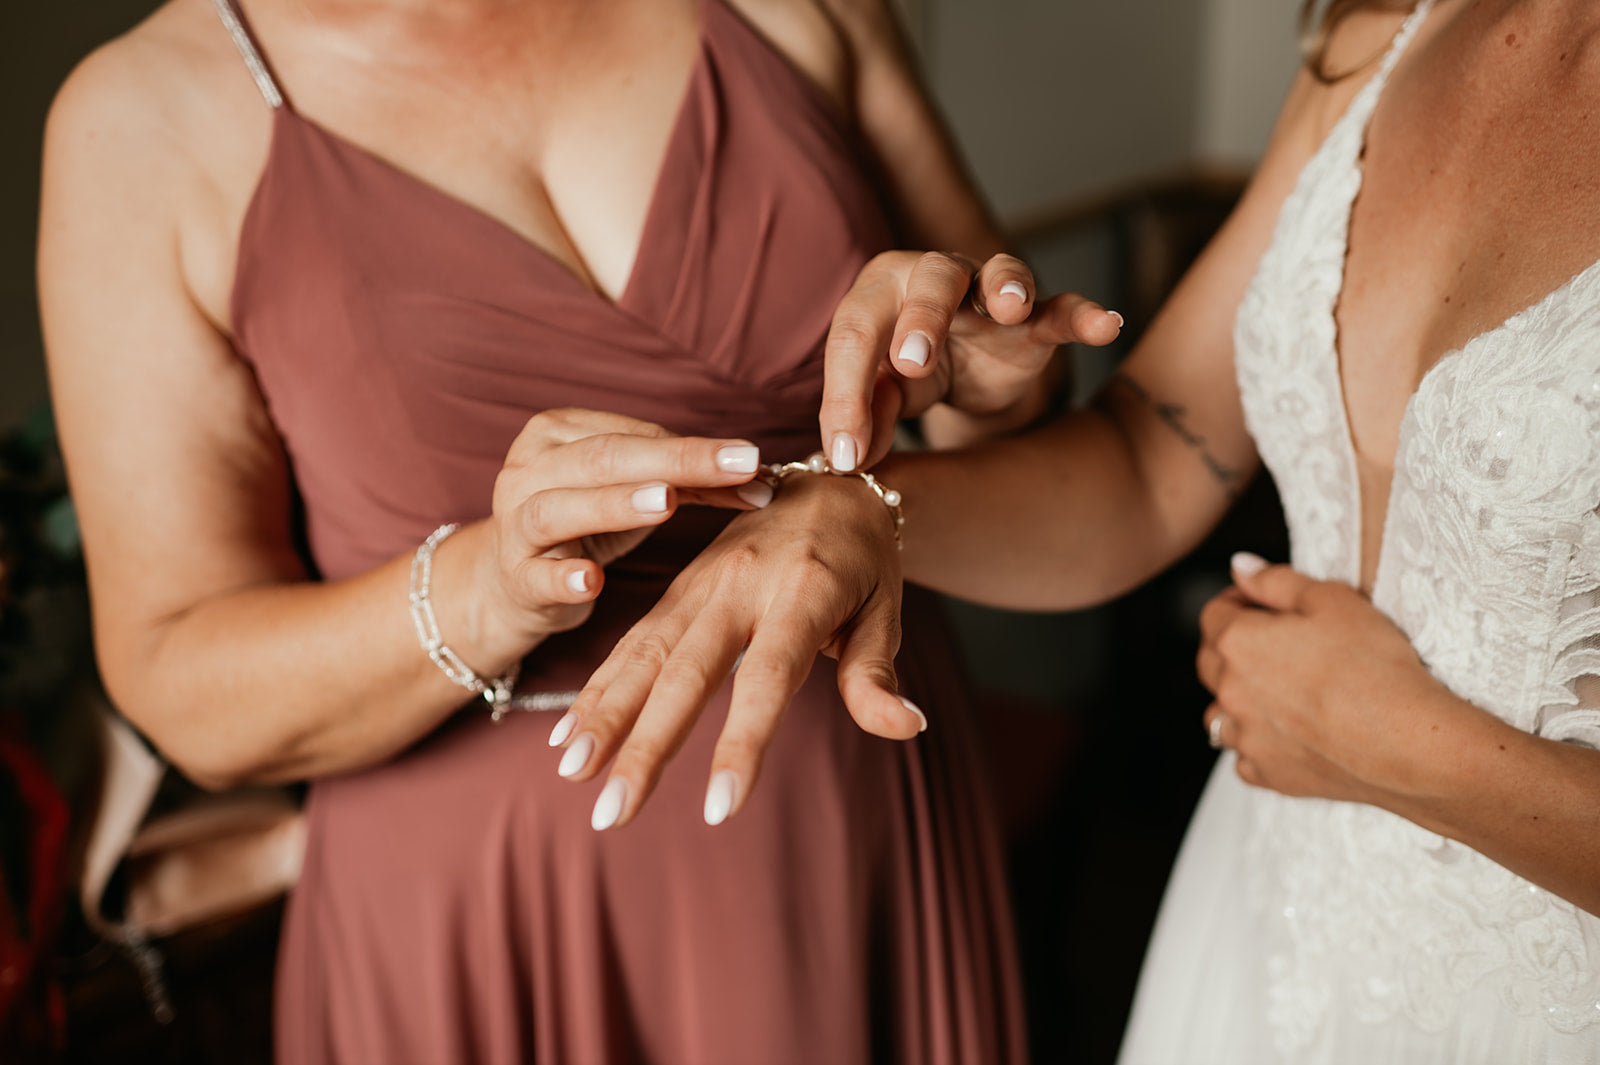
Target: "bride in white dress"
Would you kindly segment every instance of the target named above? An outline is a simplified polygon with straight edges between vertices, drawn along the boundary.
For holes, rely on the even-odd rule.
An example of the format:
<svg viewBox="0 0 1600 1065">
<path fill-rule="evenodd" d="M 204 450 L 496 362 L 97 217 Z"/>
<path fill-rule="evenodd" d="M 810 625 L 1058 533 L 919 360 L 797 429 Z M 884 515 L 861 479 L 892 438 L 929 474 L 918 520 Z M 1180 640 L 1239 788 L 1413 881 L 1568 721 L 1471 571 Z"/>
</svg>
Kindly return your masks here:
<svg viewBox="0 0 1600 1065">
<path fill-rule="evenodd" d="M 1198 672 L 1215 697 L 1203 723 L 1224 755 L 1191 826 L 1152 942 L 1122 1055 L 1124 1065 L 1499 1065 L 1600 1063 L 1600 526 L 1600 5 L 1588 0 L 1423 0 L 1405 12 L 1382 0 L 1343 0 L 1326 20 L 1323 51 L 1295 83 L 1262 166 L 1239 206 L 1093 407 L 968 451 L 888 455 L 872 472 L 904 497 L 903 553 L 863 543 L 861 564 L 961 596 L 1011 608 L 1066 609 L 1119 595 L 1182 556 L 1207 533 L 1263 461 L 1277 481 L 1291 531 L 1292 567 L 1236 558 L 1233 586 L 1205 608 Z M 1024 265 L 1000 256 L 981 270 L 982 316 L 967 301 L 971 267 L 952 255 L 903 252 L 874 260 L 839 309 L 831 342 L 822 434 L 838 467 L 884 455 L 894 419 L 939 402 L 1018 424 L 1034 413 L 1020 400 L 1058 343 L 1092 328 L 1095 309 L 1070 296 L 1040 301 Z M 794 662 L 740 678 L 734 703 L 783 705 L 783 685 L 804 674 L 821 634 L 880 664 L 892 691 L 893 627 L 863 629 L 858 574 L 811 579 L 805 608 L 824 620 L 761 639 L 763 593 L 709 553 L 631 636 L 667 653 L 632 669 L 671 674 L 687 602 L 731 645 L 787 643 Z M 693 702 L 656 690 L 654 712 L 692 714 Z M 625 678 L 648 695 L 653 677 Z"/>
</svg>

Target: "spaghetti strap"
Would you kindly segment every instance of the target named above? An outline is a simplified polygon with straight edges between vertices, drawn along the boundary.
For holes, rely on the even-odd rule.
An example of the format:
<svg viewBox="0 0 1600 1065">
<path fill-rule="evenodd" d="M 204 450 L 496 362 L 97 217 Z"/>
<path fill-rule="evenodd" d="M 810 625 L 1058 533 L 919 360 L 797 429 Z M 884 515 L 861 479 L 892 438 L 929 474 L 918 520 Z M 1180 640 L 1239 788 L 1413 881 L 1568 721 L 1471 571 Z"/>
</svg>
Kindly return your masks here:
<svg viewBox="0 0 1600 1065">
<path fill-rule="evenodd" d="M 286 101 L 242 13 L 236 6 L 235 0 L 211 0 L 224 26 L 243 59 L 248 70 L 269 106 L 275 109 L 285 106 Z"/>
</svg>

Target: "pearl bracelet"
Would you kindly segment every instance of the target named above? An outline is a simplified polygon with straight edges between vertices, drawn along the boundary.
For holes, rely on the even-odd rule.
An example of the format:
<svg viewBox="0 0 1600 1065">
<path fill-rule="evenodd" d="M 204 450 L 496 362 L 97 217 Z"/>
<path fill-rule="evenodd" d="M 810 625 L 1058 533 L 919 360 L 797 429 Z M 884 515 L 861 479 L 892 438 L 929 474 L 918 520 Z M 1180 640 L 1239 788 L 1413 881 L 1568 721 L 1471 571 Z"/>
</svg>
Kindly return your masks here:
<svg viewBox="0 0 1600 1065">
<path fill-rule="evenodd" d="M 903 549 L 902 530 L 904 519 L 901 494 L 878 481 L 871 473 L 863 471 L 840 471 L 833 468 L 825 454 L 819 451 L 811 455 L 805 460 L 767 466 L 768 475 L 767 482 L 776 490 L 787 477 L 801 473 L 826 474 L 858 477 L 867 485 L 886 507 L 892 520 L 896 546 Z"/>
<path fill-rule="evenodd" d="M 491 718 L 496 724 L 513 705 L 512 689 L 517 679 L 521 663 L 516 663 L 499 677 L 484 679 L 467 666 L 456 653 L 443 642 L 430 598 L 432 560 L 436 547 L 461 527 L 456 523 L 447 523 L 434 530 L 418 548 L 413 558 L 410 571 L 409 598 L 410 612 L 422 649 L 451 682 L 483 698 L 491 708 Z"/>
</svg>

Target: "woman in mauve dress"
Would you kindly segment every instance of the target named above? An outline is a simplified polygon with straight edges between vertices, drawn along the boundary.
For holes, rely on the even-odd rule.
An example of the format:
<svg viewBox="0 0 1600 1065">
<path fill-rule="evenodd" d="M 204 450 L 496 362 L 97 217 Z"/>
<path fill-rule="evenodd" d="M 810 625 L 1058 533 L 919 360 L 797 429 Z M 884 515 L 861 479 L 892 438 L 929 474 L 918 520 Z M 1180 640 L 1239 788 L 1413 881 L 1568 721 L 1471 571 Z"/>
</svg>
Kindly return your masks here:
<svg viewBox="0 0 1600 1065">
<path fill-rule="evenodd" d="M 1276 480 L 1290 531 L 1292 566 L 1235 555 L 1231 584 L 1202 611 L 1197 671 L 1215 701 L 1193 711 L 1223 755 L 1191 824 L 1150 947 L 1120 1060 L 1129 1065 L 1594 1065 L 1600 1058 L 1600 144 L 1600 7 L 1589 0 L 1344 0 L 1325 7 L 1324 48 L 1293 85 L 1269 149 L 1239 205 L 1095 403 L 1032 432 L 965 451 L 891 455 L 872 472 L 904 495 L 904 575 L 998 606 L 1064 609 L 1113 597 L 1176 560 L 1213 528 L 1247 479 L 1265 464 Z M 1023 332 L 984 321 L 964 305 L 962 284 L 932 285 L 914 272 L 948 256 L 876 258 L 839 313 L 891 324 L 831 362 L 823 430 L 854 434 L 871 461 L 868 384 L 882 363 L 906 380 L 902 410 L 936 397 L 967 403 L 1039 359 Z M 674 612 L 670 595 L 628 638 L 672 647 Z M 724 561 L 708 553 L 679 576 L 682 588 L 717 587 Z M 733 614 L 733 644 L 745 619 L 714 591 L 698 609 Z M 632 662 L 604 676 L 624 688 L 651 666 Z M 816 645 L 791 629 L 787 641 L 800 660 Z M 915 334 L 935 359 L 903 357 Z"/>
<path fill-rule="evenodd" d="M 881 580 L 847 616 L 821 616 L 816 590 L 870 576 L 838 560 L 861 542 L 891 567 L 895 548 L 884 506 L 859 478 L 798 477 L 773 501 L 756 463 L 800 459 L 816 447 L 825 340 L 836 303 L 865 262 L 900 238 L 988 257 L 997 237 L 912 76 L 885 4 L 872 0 L 249 0 L 174 0 L 86 60 L 63 87 L 49 122 L 39 271 L 54 395 L 86 543 L 100 658 L 114 700 L 181 770 L 207 785 L 311 779 L 305 872 L 289 906 L 278 977 L 277 1052 L 283 1062 L 1019 1063 L 1026 1049 L 994 832 L 947 643 L 925 611 L 910 610 L 895 678 L 899 582 Z M 743 562 L 731 585 L 829 640 L 841 664 L 792 671 L 764 701 L 725 682 L 732 656 L 675 674 L 691 699 L 710 698 L 699 722 L 647 709 L 626 748 L 546 708 L 586 682 L 620 637 L 711 542 Z M 1103 342 L 1117 331 L 1114 317 L 1074 299 L 1037 307 L 1019 269 L 992 270 L 984 294 L 1001 321 L 1037 313 Z M 1035 416 L 1042 388 L 969 415 L 937 408 L 923 422 L 935 445 L 1001 432 Z M 755 645 L 739 675 L 771 680 L 770 650 Z M 846 470 L 859 458 L 845 441 L 831 455 Z"/>
</svg>

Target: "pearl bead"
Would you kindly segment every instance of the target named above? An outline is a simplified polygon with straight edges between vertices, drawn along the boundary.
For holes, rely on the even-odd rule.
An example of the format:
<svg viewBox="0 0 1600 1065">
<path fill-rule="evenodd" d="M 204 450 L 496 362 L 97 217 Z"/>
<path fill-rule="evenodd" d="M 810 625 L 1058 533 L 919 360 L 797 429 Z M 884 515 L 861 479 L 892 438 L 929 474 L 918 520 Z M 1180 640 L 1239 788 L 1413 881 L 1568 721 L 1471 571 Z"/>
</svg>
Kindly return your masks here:
<svg viewBox="0 0 1600 1065">
<path fill-rule="evenodd" d="M 890 489 L 886 491 L 883 496 L 883 502 L 890 507 L 896 507 L 900 505 L 902 497 L 898 491 Z"/>
<path fill-rule="evenodd" d="M 807 468 L 813 473 L 821 474 L 829 471 L 828 460 L 822 453 L 818 452 L 809 456 L 806 462 Z"/>
</svg>

